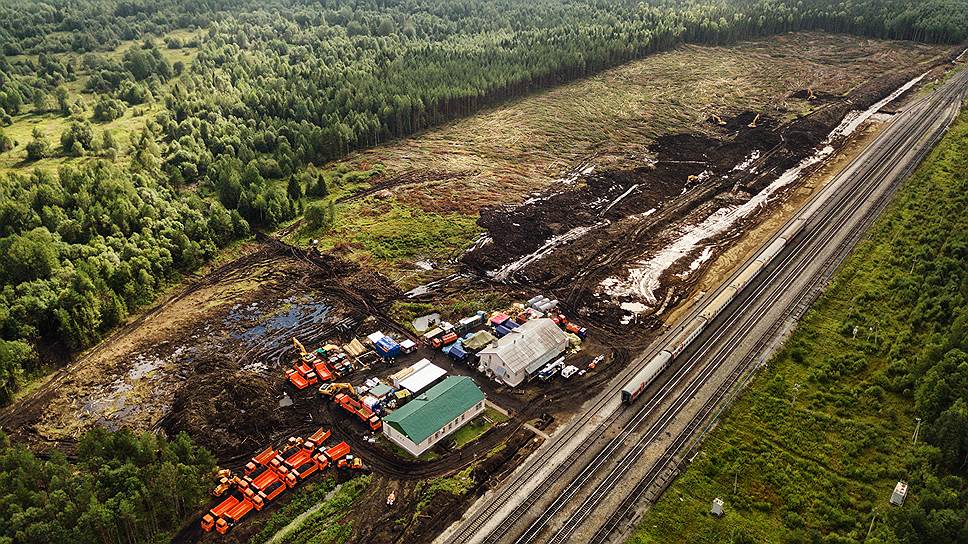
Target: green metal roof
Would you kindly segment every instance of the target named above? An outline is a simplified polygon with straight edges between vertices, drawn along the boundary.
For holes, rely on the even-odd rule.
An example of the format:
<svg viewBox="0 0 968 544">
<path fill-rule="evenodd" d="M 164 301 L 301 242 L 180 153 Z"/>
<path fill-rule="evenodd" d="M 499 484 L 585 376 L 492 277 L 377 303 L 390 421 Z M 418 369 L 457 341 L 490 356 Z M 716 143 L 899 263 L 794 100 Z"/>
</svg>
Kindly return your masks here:
<svg viewBox="0 0 968 544">
<path fill-rule="evenodd" d="M 465 376 L 451 376 L 385 417 L 384 421 L 409 438 L 414 443 L 418 444 L 479 402 L 484 399 L 484 394 L 471 379 Z"/>
</svg>

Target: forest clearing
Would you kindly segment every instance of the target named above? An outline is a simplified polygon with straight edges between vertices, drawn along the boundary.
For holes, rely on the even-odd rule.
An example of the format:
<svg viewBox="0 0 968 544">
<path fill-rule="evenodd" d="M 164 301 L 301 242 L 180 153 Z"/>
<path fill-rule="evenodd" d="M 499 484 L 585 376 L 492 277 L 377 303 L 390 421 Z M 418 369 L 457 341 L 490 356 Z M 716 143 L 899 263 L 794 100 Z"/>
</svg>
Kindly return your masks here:
<svg viewBox="0 0 968 544">
<path fill-rule="evenodd" d="M 901 111 L 966 65 L 956 27 L 913 25 L 875 31 L 813 12 L 796 19 L 764 3 L 681 6 L 675 3 L 630 7 L 511 2 L 505 13 L 490 5 L 459 17 L 427 0 L 411 14 L 402 6 L 297 5 L 272 0 L 278 15 L 250 0 L 219 6 L 190 6 L 171 0 L 155 12 L 136 4 L 60 7 L 25 15 L 0 4 L 9 21 L 0 25 L 0 249 L 7 258 L 0 269 L 0 456 L 53 489 L 57 470 L 85 477 L 82 514 L 58 513 L 59 539 L 74 525 L 103 541 L 428 543 L 441 536 L 478 498 L 495 489 L 676 322 L 701 304 Z M 414 398 L 446 405 L 451 385 L 482 396 L 422 437 Z M 43 542 L 34 514 L 0 520 L 0 540 Z M 137 500 L 98 486 L 101 465 L 117 479 L 134 463 L 142 483 Z M 518 336 L 546 343 L 524 370 L 499 367 Z M 655 530 L 641 528 L 642 541 L 673 539 L 673 519 Z M 18 509 L 38 500 L 18 483 Z M 150 512 L 151 522 L 121 515 L 129 507 Z M 541 9 L 552 11 L 556 24 L 538 24 Z M 736 9 L 749 9 L 749 17 L 725 18 Z"/>
</svg>

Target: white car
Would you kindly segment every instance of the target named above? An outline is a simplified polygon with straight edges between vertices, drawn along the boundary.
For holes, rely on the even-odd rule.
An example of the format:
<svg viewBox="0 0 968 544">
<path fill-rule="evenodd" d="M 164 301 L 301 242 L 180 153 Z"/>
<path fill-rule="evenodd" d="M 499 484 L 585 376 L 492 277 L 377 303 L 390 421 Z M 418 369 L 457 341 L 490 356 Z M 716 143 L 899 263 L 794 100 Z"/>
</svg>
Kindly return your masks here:
<svg viewBox="0 0 968 544">
<path fill-rule="evenodd" d="M 561 370 L 561 376 L 567 379 L 571 377 L 579 371 L 579 369 L 572 365 L 568 365 Z"/>
</svg>

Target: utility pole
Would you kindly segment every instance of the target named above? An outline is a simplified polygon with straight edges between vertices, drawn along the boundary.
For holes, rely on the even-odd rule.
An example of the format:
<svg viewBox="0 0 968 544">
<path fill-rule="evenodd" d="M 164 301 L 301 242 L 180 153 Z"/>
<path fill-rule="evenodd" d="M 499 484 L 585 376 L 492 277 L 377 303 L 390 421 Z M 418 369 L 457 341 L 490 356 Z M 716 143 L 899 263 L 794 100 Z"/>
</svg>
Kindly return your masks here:
<svg viewBox="0 0 968 544">
<path fill-rule="evenodd" d="M 919 417 L 915 417 L 916 421 L 917 422 L 913 437 L 913 446 L 916 446 L 917 441 L 919 433 L 919 428 L 922 421 L 923 420 Z"/>
<path fill-rule="evenodd" d="M 793 397 L 791 401 L 791 406 L 795 405 L 797 398 L 801 385 L 799 382 L 796 382 L 793 387 Z"/>
</svg>

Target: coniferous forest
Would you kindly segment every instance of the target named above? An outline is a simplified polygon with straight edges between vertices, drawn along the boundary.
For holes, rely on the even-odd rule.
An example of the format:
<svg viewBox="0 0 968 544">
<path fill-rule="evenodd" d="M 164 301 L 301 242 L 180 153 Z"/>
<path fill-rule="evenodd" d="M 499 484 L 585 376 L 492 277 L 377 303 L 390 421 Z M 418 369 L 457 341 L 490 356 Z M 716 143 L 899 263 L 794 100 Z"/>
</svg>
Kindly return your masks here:
<svg viewBox="0 0 968 544">
<path fill-rule="evenodd" d="M 229 241 L 295 217 L 301 193 L 326 191 L 317 180 L 307 180 L 290 190 L 269 180 L 290 178 L 302 164 L 326 162 L 356 149 L 415 132 L 517 95 L 578 78 L 680 43 L 721 43 L 801 29 L 820 29 L 898 39 L 957 42 L 968 36 L 968 1 L 802 2 L 751 0 L 626 2 L 609 0 L 571 2 L 507 0 L 500 2 L 237 2 L 4 2 L 0 7 L 0 124 L 23 112 L 52 111 L 65 117 L 68 125 L 57 140 L 35 133 L 27 145 L 26 163 L 50 156 L 114 158 L 127 154 L 126 167 L 86 163 L 46 173 L 25 171 L 7 176 L 0 186 L 0 247 L 8 257 L 0 266 L 4 288 L 0 295 L 0 400 L 7 397 L 38 358 L 34 347 L 39 339 L 73 352 L 91 345 L 133 310 L 149 302 L 174 274 L 193 270 Z M 95 124 L 150 101 L 164 106 L 122 153 L 110 132 L 99 133 Z M 162 51 L 191 45 L 200 49 L 191 66 L 169 62 Z M 65 89 L 84 70 L 90 74 L 79 97 Z M 155 38 L 177 29 L 197 30 L 188 40 Z M 103 53 L 134 39 L 119 58 Z M 0 151 L 11 146 L 10 137 L 0 134 Z"/>
<path fill-rule="evenodd" d="M 23 160 L 0 176 L 0 403 L 7 403 L 26 379 L 52 360 L 58 364 L 97 342 L 139 308 L 154 302 L 163 290 L 254 230 L 269 230 L 300 215 L 303 197 L 326 194 L 326 180 L 306 173 L 303 166 L 335 160 L 353 151 L 403 137 L 527 93 L 571 81 L 682 43 L 718 44 L 800 30 L 820 30 L 880 38 L 951 44 L 968 40 L 968 0 L 407 0 L 0 0 L 0 155 L 23 151 Z M 214 461 L 182 435 L 170 443 L 157 437 L 95 432 L 81 440 L 76 458 L 40 458 L 3 440 L 0 456 L 0 542 L 139 542 L 173 532 L 205 495 L 201 482 L 209 477 Z M 63 131 L 53 136 L 36 131 L 18 140 L 6 132 L 16 120 L 31 115 L 52 115 L 63 121 Z M 133 109 L 148 115 L 150 120 L 119 145 L 118 135 L 100 127 Z M 183 47 L 197 51 L 190 64 L 170 58 Z M 36 166 L 57 159 L 56 169 Z"/>
</svg>

